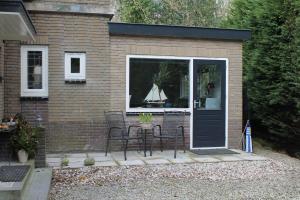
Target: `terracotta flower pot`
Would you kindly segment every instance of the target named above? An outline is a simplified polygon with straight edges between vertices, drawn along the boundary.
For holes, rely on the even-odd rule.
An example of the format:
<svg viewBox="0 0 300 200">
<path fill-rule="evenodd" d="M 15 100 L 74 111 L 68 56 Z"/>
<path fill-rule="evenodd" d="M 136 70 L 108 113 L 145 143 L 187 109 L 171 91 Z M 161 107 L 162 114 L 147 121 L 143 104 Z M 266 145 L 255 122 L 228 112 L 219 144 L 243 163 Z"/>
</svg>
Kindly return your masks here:
<svg viewBox="0 0 300 200">
<path fill-rule="evenodd" d="M 26 163 L 28 160 L 28 153 L 24 150 L 22 149 L 17 152 L 18 156 L 19 162 L 24 163 Z"/>
</svg>

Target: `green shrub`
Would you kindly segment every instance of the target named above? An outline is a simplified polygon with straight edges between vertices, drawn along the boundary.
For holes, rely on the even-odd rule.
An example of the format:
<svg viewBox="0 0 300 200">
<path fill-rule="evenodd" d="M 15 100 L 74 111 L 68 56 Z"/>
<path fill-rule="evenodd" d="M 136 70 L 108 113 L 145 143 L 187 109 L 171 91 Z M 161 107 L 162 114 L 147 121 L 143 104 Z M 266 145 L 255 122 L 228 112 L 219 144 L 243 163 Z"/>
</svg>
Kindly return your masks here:
<svg viewBox="0 0 300 200">
<path fill-rule="evenodd" d="M 153 113 L 140 113 L 139 116 L 139 121 L 142 123 L 151 123 L 152 121 L 152 117 L 153 119 L 152 114 Z"/>
<path fill-rule="evenodd" d="M 32 127 L 25 119 L 22 115 L 18 115 L 16 118 L 17 126 L 17 133 L 11 137 L 11 145 L 12 147 L 16 152 L 22 149 L 24 150 L 28 153 L 29 157 L 29 158 L 33 158 L 35 155 L 37 149 L 38 141 L 38 133 L 40 129 Z"/>
<path fill-rule="evenodd" d="M 95 159 L 93 158 L 87 157 L 84 161 L 84 165 L 87 166 L 91 166 L 95 164 Z"/>
<path fill-rule="evenodd" d="M 247 94 L 249 103 L 249 117 L 252 121 L 252 125 L 255 135 L 268 140 L 277 145 L 279 144 L 284 146 L 288 149 L 295 148 L 295 151 L 299 151 L 300 142 L 299 138 L 300 128 L 300 50 L 300 0 L 279 0 L 275 1 L 269 0 L 232 0 L 231 7 L 225 26 L 233 28 L 244 28 L 251 29 L 252 36 L 250 40 L 246 42 L 243 48 L 243 66 L 244 90 Z"/>
<path fill-rule="evenodd" d="M 65 157 L 66 158 L 63 158 L 61 162 L 61 166 L 68 166 L 69 164 L 69 159 Z"/>
</svg>

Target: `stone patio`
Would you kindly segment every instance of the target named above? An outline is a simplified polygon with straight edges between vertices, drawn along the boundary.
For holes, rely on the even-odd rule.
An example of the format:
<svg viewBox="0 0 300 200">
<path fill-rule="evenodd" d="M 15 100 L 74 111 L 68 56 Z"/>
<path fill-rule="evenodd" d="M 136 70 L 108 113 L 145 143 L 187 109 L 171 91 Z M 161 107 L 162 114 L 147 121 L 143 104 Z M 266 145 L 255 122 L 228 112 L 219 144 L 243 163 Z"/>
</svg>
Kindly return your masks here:
<svg viewBox="0 0 300 200">
<path fill-rule="evenodd" d="M 144 157 L 143 152 L 131 151 L 127 152 L 127 161 L 124 160 L 123 152 L 110 152 L 106 157 L 104 152 L 94 153 L 96 152 L 86 153 L 62 154 L 46 154 L 46 162 L 49 167 L 60 168 L 61 166 L 61 160 L 66 157 L 69 161 L 69 165 L 62 168 L 79 168 L 84 167 L 84 160 L 87 156 L 91 157 L 95 159 L 95 166 L 108 167 L 108 166 L 135 165 L 155 165 L 164 164 L 187 163 L 193 163 L 198 162 L 202 163 L 217 162 L 229 162 L 233 161 L 254 160 L 267 160 L 267 158 L 251 153 L 246 153 L 240 150 L 230 149 L 240 154 L 209 155 L 201 155 L 195 154 L 189 151 L 183 152 L 184 151 L 179 151 L 175 160 L 174 157 L 174 151 L 168 150 L 162 152 L 158 151 L 154 151 L 151 157 L 147 151 L 147 157 Z"/>
</svg>

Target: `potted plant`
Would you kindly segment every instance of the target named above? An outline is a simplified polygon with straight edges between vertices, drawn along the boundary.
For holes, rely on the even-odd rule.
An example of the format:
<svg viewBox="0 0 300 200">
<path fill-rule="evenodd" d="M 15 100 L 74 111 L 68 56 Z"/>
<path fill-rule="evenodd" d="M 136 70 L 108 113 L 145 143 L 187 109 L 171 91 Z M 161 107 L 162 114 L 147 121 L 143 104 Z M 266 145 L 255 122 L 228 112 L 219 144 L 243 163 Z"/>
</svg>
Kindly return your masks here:
<svg viewBox="0 0 300 200">
<path fill-rule="evenodd" d="M 37 148 L 38 140 L 37 136 L 38 130 L 37 128 L 33 128 L 20 114 L 17 118 L 17 127 L 16 134 L 14 134 L 11 138 L 11 143 L 12 147 L 16 152 L 18 156 L 19 161 L 23 163 L 27 162 L 28 158 L 32 158 L 36 155 L 35 154 Z"/>
<path fill-rule="evenodd" d="M 61 162 L 61 166 L 64 167 L 69 165 L 69 160 L 66 155 L 62 158 Z"/>
<path fill-rule="evenodd" d="M 151 129 L 152 127 L 152 122 L 153 116 L 152 118 L 152 113 L 140 113 L 139 116 L 139 120 L 140 124 L 143 129 Z"/>
</svg>

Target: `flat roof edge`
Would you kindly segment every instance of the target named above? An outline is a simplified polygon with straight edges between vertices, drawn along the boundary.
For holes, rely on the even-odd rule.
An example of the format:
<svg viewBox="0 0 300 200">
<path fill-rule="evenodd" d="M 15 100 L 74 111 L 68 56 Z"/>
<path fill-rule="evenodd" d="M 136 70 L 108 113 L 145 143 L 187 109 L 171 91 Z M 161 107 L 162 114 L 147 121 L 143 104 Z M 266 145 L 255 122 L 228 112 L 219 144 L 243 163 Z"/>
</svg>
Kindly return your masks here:
<svg viewBox="0 0 300 200">
<path fill-rule="evenodd" d="M 230 29 L 216 28 L 194 27 L 182 26 L 160 25 L 139 24 L 125 23 L 108 22 L 109 30 L 109 34 L 113 36 L 136 36 L 159 37 L 183 38 L 192 39 L 205 39 L 228 40 L 235 40 L 239 41 L 239 40 L 243 41 L 251 39 L 251 31 L 247 29 Z"/>
<path fill-rule="evenodd" d="M 23 18 L 25 22 L 29 27 L 32 32 L 32 34 L 36 35 L 37 33 L 37 32 L 33 24 L 29 14 L 25 7 L 23 3 L 23 1 L 19 0 L 3 0 L 1 1 L 0 2 L 0 11 L 5 12 L 16 12 L 20 13 L 20 14 Z"/>
<path fill-rule="evenodd" d="M 43 13 L 41 12 L 50 13 L 58 13 L 65 14 L 63 13 L 70 14 L 76 14 L 97 15 L 104 16 L 110 18 L 114 17 L 114 12 L 113 7 L 109 6 L 105 7 L 106 6 L 102 7 L 97 5 L 91 4 L 92 5 L 87 4 L 69 3 L 59 3 L 51 2 L 53 3 L 48 2 L 44 3 L 34 2 L 26 2 L 25 5 L 28 11 L 31 12 L 36 12 Z"/>
</svg>

